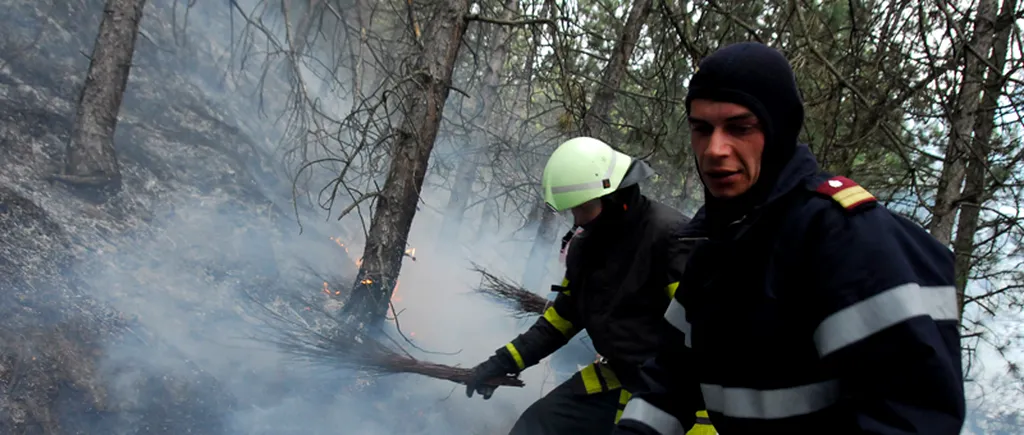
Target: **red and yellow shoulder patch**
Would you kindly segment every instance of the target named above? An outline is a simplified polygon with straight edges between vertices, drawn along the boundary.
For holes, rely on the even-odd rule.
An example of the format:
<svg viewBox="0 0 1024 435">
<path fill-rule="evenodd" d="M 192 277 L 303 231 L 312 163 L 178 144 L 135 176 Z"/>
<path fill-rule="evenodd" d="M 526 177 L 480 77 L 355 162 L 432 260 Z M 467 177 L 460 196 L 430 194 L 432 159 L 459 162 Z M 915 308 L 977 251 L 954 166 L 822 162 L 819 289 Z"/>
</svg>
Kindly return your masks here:
<svg viewBox="0 0 1024 435">
<path fill-rule="evenodd" d="M 878 201 L 873 195 L 855 182 L 843 176 L 835 176 L 820 184 L 816 189 L 816 192 L 829 196 L 847 210 L 852 210 L 862 205 Z"/>
</svg>

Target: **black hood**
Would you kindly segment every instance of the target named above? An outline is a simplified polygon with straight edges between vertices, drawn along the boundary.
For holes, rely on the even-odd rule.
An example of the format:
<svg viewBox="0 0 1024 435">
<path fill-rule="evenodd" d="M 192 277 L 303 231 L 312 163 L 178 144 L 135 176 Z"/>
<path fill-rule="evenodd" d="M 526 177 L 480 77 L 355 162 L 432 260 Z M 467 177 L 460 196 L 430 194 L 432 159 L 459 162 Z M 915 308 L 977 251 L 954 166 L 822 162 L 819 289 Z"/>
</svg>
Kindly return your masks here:
<svg viewBox="0 0 1024 435">
<path fill-rule="evenodd" d="M 777 50 L 757 42 L 745 42 L 725 46 L 701 61 L 697 71 L 691 79 L 686 100 L 687 112 L 693 99 L 707 99 L 738 104 L 746 107 L 757 116 L 764 130 L 765 142 L 759 178 L 751 189 L 738 197 L 727 199 L 715 199 L 705 187 L 706 209 L 710 219 L 728 221 L 738 219 L 767 200 L 784 168 L 796 150 L 798 137 L 804 121 L 804 109 L 793 71 L 787 59 Z"/>
</svg>

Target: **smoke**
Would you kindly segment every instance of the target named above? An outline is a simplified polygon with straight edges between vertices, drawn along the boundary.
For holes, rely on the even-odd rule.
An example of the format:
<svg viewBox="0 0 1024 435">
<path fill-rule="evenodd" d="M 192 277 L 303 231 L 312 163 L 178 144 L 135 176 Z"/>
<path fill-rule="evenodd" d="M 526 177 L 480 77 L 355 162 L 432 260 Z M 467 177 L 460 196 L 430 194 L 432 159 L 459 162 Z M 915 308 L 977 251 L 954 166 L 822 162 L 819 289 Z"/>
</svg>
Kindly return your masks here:
<svg viewBox="0 0 1024 435">
<path fill-rule="evenodd" d="M 89 407 L 82 397 L 62 396 L 59 406 L 65 430 L 87 433 L 328 434 L 488 434 L 505 433 L 521 411 L 553 386 L 556 380 L 544 363 L 525 372 L 526 388 L 501 388 L 489 401 L 465 398 L 462 385 L 411 375 L 396 375 L 372 381 L 361 373 L 302 364 L 259 342 L 260 325 L 252 319 L 246 293 L 268 297 L 291 292 L 315 296 L 323 289 L 304 271 L 307 266 L 320 274 L 349 279 L 362 248 L 362 226 L 356 213 L 338 222 L 308 204 L 292 205 L 291 177 L 295 168 L 282 163 L 286 122 L 275 117 L 287 108 L 287 83 L 279 76 L 261 81 L 258 67 L 227 77 L 226 68 L 243 63 L 227 52 L 245 24 L 228 8 L 234 2 L 198 2 L 188 10 L 188 27 L 184 29 L 184 2 L 149 1 L 117 135 L 127 187 L 112 206 L 86 206 L 59 190 L 39 190 L 37 199 L 91 251 L 74 267 L 86 283 L 90 295 L 116 308 L 130 319 L 127 336 L 104 342 L 97 370 L 105 400 L 103 413 Z M 470 237 L 479 225 L 479 212 L 467 213 L 460 240 L 437 240 L 447 191 L 426 189 L 409 239 L 417 258 L 406 258 L 394 303 L 403 332 L 424 352 L 407 347 L 417 358 L 466 367 L 482 361 L 534 321 L 515 320 L 492 301 L 469 291 L 479 278 L 469 271 L 471 260 L 507 277 L 522 277 L 530 245 L 514 218 L 475 241 Z M 19 13 L 43 23 L 53 18 L 61 28 L 44 32 L 38 50 L 58 60 L 26 56 L 36 69 L 51 63 L 79 78 L 88 64 L 78 52 L 89 52 L 103 3 L 95 0 L 43 7 L 31 2 L 8 0 Z M 64 94 L 50 96 L 68 112 L 74 97 L 64 85 L 52 85 Z M 332 178 L 330 171 L 319 171 L 308 183 L 313 190 Z M 264 4 L 253 0 L 236 3 L 248 12 Z M 561 269 L 552 264 L 547 281 L 558 282 Z M 60 137 L 47 137 L 48 147 L 59 148 Z M 351 102 L 336 100 L 329 107 L 346 108 Z M 294 220 L 295 207 L 303 223 L 302 233 Z M 308 76 L 312 88 L 325 88 Z M 23 28 L 30 35 L 40 28 Z"/>
<path fill-rule="evenodd" d="M 356 212 L 338 222 L 307 202 L 292 203 L 293 164 L 284 159 L 287 121 L 276 118 L 287 108 L 287 82 L 278 76 L 264 78 L 258 61 L 238 72 L 243 59 L 229 53 L 235 35 L 243 33 L 243 22 L 229 16 L 231 2 L 197 2 L 188 12 L 188 26 L 184 30 L 185 3 L 168 0 L 149 1 L 115 140 L 125 178 L 125 190 L 107 205 L 89 205 L 40 179 L 58 165 L 88 58 L 103 6 L 100 0 L 38 2 L 5 0 L 7 39 L 3 48 L 3 102 L 8 109 L 43 121 L 17 126 L 18 159 L 1 160 L 0 182 L 38 203 L 74 242 L 75 269 L 86 293 L 123 313 L 127 327 L 100 341 L 94 376 L 91 361 L 63 360 L 68 373 L 89 366 L 89 372 L 73 378 L 96 388 L 62 388 L 51 405 L 64 433 L 345 434 L 505 434 L 519 413 L 559 381 L 545 362 L 524 372 L 525 388 L 501 388 L 489 401 L 464 397 L 464 386 L 413 375 L 398 375 L 372 380 L 362 373 L 303 364 L 258 341 L 261 325 L 252 318 L 247 292 L 264 299 L 291 293 L 318 296 L 323 288 L 304 269 L 348 282 L 362 249 L 363 227 Z M 405 346 L 418 359 L 468 367 L 480 362 L 534 322 L 513 319 L 496 303 L 470 291 L 479 278 L 470 271 L 471 261 L 512 279 L 524 275 L 532 230 L 516 231 L 521 223 L 511 215 L 476 240 L 480 207 L 466 214 L 459 240 L 437 240 L 448 190 L 426 188 L 408 243 L 416 249 L 415 259 L 406 258 L 394 303 L 403 332 L 423 351 Z M 304 185 L 314 193 L 335 174 L 321 169 Z M 594 355 L 588 346 L 573 342 L 583 365 Z M 552 263 L 545 274 L 551 283 L 560 281 L 561 267 Z M 261 3 L 238 1 L 240 8 L 251 12 Z M 427 186 L 441 184 L 432 170 Z M 331 107 L 347 107 L 351 102 L 338 100 Z"/>
<path fill-rule="evenodd" d="M 297 266 L 306 263 L 329 274 L 333 263 L 350 261 L 343 249 L 331 240 L 278 232 L 260 219 L 223 209 L 213 200 L 178 206 L 173 216 L 159 223 L 160 235 L 121 251 L 108 260 L 107 268 L 89 278 L 90 284 L 120 310 L 138 316 L 138 321 L 181 355 L 145 354 L 149 346 L 119 344 L 106 349 L 104 367 L 133 367 L 112 377 L 110 391 L 121 400 L 140 404 L 148 399 L 138 394 L 138 381 L 149 375 L 188 377 L 198 369 L 212 376 L 236 402 L 222 413 L 223 434 L 258 434 L 497 433 L 506 429 L 527 404 L 539 397 L 545 378 L 543 365 L 526 372 L 527 389 L 503 388 L 490 401 L 464 398 L 462 387 L 447 382 L 407 375 L 395 375 L 372 385 L 361 384 L 359 373 L 325 369 L 294 361 L 246 337 L 259 330 L 243 318 L 247 308 L 241 291 L 252 291 L 268 275 L 277 275 L 276 281 L 302 286 L 310 281 Z M 446 354 L 429 354 L 409 348 L 417 357 L 443 363 L 467 366 L 481 361 L 530 323 L 513 320 L 492 302 L 468 291 L 477 278 L 470 273 L 466 256 L 430 246 L 439 221 L 427 212 L 417 218 L 410 241 L 419 251 L 415 261 L 407 258 L 394 304 L 403 332 L 421 348 Z M 513 272 L 521 262 L 504 260 L 523 256 L 521 248 L 500 252 L 477 248 L 475 258 L 503 273 Z M 312 296 L 322 291 L 315 283 L 304 289 Z"/>
</svg>

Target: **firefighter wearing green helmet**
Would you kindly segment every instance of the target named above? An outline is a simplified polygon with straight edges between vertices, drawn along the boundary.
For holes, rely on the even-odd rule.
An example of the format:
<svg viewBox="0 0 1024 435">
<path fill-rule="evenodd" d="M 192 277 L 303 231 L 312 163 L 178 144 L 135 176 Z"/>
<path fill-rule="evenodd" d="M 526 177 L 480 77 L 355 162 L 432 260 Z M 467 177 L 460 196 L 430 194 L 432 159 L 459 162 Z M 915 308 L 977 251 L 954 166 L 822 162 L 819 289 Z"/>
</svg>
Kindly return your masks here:
<svg viewBox="0 0 1024 435">
<path fill-rule="evenodd" d="M 660 340 L 663 316 L 675 292 L 692 246 L 677 235 L 689 219 L 676 210 L 640 194 L 639 183 L 655 173 L 644 161 L 619 152 L 600 140 L 588 137 L 577 137 L 562 143 L 548 159 L 542 177 L 544 197 L 549 207 L 558 212 L 571 211 L 575 224 L 567 236 L 566 272 L 561 284 L 551 286 L 558 296 L 531 328 L 497 350 L 493 356 L 475 367 L 466 391 L 468 398 L 475 392 L 487 400 L 496 390 L 486 380 L 506 376 L 513 376 L 545 359 L 585 328 L 600 357 L 526 409 L 514 425 L 510 435 L 601 434 L 611 433 L 633 391 L 644 386 L 638 366 L 655 353 Z M 691 434 L 715 434 L 714 429 L 708 424 L 697 424 Z"/>
</svg>

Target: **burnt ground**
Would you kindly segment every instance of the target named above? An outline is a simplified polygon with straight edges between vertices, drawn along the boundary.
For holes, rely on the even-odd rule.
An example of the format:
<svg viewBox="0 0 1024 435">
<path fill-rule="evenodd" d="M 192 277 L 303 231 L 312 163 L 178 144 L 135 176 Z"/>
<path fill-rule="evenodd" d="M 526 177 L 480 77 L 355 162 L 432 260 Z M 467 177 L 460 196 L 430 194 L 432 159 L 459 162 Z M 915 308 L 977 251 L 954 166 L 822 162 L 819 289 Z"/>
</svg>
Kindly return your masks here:
<svg viewBox="0 0 1024 435">
<path fill-rule="evenodd" d="M 202 376 L 147 376 L 135 387 L 152 402 L 129 402 L 108 391 L 109 378 L 131 368 L 101 363 L 105 349 L 122 344 L 147 347 L 150 352 L 174 353 L 153 336 L 145 340 L 146 329 L 90 296 L 85 284 L 74 270 L 70 253 L 71 241 L 59 226 L 35 203 L 0 185 L 0 234 L 4 234 L 0 259 L 0 380 L 0 433 L 113 433 L 126 419 L 144 421 L 145 433 L 218 433 L 217 408 L 231 406 L 230 399 L 217 392 L 215 380 Z M 219 403 L 198 405 L 187 400 L 193 394 L 207 399 L 220 396 Z M 171 406 L 146 406 L 152 403 L 164 403 Z"/>
<path fill-rule="evenodd" d="M 216 47 L 198 42 L 202 49 L 176 47 L 170 21 L 172 0 L 147 3 L 143 27 L 148 37 L 140 38 L 115 140 L 127 187 L 103 205 L 84 201 L 62 186 L 46 182 L 48 175 L 59 172 L 80 87 L 104 2 L 99 0 L 3 0 L 0 47 L 0 433 L 21 434 L 93 433 L 216 434 L 228 432 L 227 412 L 253 405 L 250 399 L 234 397 L 224 382 L 243 382 L 246 375 L 227 381 L 211 376 L 200 345 L 202 332 L 240 321 L 236 289 L 247 288 L 267 295 L 280 276 L 281 258 L 298 247 L 284 243 L 298 232 L 291 209 L 272 192 L 287 194 L 289 188 L 276 171 L 267 131 L 252 125 L 239 125 L 233 120 L 250 119 L 244 99 L 218 99 L 209 90 L 234 91 L 217 78 Z M 334 252 L 327 235 L 307 225 L 303 240 L 320 240 L 325 252 Z M 289 382 L 284 374 L 278 382 L 262 380 L 262 388 L 287 390 Z M 184 321 L 166 314 L 170 311 L 190 313 Z"/>
<path fill-rule="evenodd" d="M 190 15 L 187 43 L 181 41 L 185 1 L 148 0 L 115 139 L 125 187 L 103 204 L 90 202 L 47 178 L 60 171 L 80 89 L 103 6 L 103 0 L 0 0 L 0 175 L 0 434 L 175 434 L 246 435 L 506 433 L 517 412 L 505 394 L 486 403 L 465 399 L 453 384 L 401 375 L 369 384 L 361 374 L 306 367 L 268 353 L 256 354 L 237 340 L 251 334 L 252 319 L 241 292 L 249 292 L 266 301 L 288 292 L 320 294 L 322 284 L 305 273 L 305 265 L 345 283 L 355 273 L 354 259 L 330 239 L 357 244 L 362 230 L 355 218 L 341 225 L 314 205 L 298 203 L 303 229 L 296 226 L 291 183 L 278 141 L 281 127 L 273 118 L 287 101 L 280 82 L 269 80 L 263 98 L 253 93 L 261 78 L 257 70 L 231 78 L 224 75 L 230 58 L 227 38 L 205 37 L 237 30 L 242 23 L 228 19 L 228 2 L 198 2 Z M 450 362 L 464 363 L 476 357 L 451 357 Z M 501 319 L 481 319 L 480 329 Z M 453 329 L 463 325 L 432 319 Z M 491 352 L 490 342 L 478 351 Z"/>
</svg>

